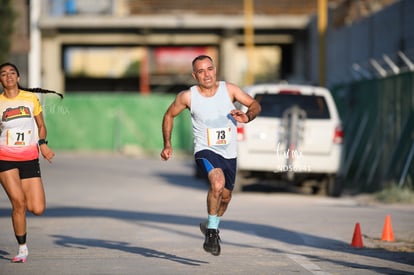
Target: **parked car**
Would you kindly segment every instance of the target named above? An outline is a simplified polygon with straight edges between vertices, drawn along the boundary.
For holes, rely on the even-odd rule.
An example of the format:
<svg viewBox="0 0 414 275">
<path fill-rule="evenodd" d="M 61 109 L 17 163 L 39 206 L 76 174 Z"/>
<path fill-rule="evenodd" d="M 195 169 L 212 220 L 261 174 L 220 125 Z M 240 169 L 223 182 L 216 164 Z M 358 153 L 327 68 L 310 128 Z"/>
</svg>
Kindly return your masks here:
<svg viewBox="0 0 414 275">
<path fill-rule="evenodd" d="M 322 193 L 332 196 L 340 196 L 342 188 L 342 179 L 340 172 L 342 157 L 342 146 L 343 132 L 337 109 L 331 94 L 326 88 L 313 86 L 284 84 L 263 84 L 246 87 L 245 90 L 261 104 L 262 110 L 259 116 L 250 123 L 238 125 L 238 168 L 235 191 L 239 191 L 253 179 L 267 179 L 263 182 L 270 183 L 276 181 L 298 186 L 310 187 L 313 193 Z M 247 107 L 241 106 L 241 110 L 246 111 Z"/>
</svg>

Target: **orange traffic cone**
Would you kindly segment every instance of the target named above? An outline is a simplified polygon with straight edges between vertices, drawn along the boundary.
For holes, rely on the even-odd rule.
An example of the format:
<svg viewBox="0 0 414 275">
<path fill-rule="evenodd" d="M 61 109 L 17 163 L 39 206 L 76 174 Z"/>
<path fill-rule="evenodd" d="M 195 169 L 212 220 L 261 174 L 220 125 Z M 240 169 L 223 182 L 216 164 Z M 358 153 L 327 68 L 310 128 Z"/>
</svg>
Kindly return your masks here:
<svg viewBox="0 0 414 275">
<path fill-rule="evenodd" d="M 352 247 L 361 248 L 363 247 L 362 235 L 361 233 L 360 224 L 358 223 L 356 223 L 355 227 L 352 241 L 351 245 Z"/>
<path fill-rule="evenodd" d="M 386 215 L 386 217 L 382 234 L 382 240 L 385 241 L 390 241 L 390 242 L 394 241 L 394 236 L 392 226 L 391 219 L 390 215 Z"/>
</svg>

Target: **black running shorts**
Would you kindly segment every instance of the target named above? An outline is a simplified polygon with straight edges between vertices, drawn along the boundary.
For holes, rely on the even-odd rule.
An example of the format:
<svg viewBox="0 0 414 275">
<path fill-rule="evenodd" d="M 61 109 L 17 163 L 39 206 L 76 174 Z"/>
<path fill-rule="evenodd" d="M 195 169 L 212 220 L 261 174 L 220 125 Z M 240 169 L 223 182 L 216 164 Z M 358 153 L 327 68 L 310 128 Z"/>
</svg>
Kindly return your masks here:
<svg viewBox="0 0 414 275">
<path fill-rule="evenodd" d="M 232 191 L 234 188 L 236 172 L 237 164 L 236 158 L 231 159 L 227 159 L 218 154 L 215 153 L 209 150 L 203 150 L 195 153 L 195 161 L 203 176 L 207 177 L 208 173 L 214 168 L 221 168 L 224 174 L 225 178 L 225 188 Z"/>
<path fill-rule="evenodd" d="M 38 159 L 34 159 L 36 160 L 24 161 L 10 161 L 0 160 L 0 172 L 3 172 L 9 170 L 18 168 L 17 169 L 19 170 L 19 174 L 21 179 L 39 177 L 41 177 L 40 168 Z"/>
</svg>

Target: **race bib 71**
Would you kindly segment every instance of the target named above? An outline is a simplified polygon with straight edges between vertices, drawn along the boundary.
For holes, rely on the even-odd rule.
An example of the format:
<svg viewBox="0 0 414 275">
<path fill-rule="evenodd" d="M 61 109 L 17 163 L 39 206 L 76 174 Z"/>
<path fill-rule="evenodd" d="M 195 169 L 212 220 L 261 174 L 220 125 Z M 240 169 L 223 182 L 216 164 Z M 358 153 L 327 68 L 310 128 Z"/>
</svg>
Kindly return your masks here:
<svg viewBox="0 0 414 275">
<path fill-rule="evenodd" d="M 27 131 L 9 130 L 7 132 L 7 145 L 12 146 L 25 146 L 29 145 L 28 143 L 30 140 L 32 132 L 31 130 Z"/>
</svg>

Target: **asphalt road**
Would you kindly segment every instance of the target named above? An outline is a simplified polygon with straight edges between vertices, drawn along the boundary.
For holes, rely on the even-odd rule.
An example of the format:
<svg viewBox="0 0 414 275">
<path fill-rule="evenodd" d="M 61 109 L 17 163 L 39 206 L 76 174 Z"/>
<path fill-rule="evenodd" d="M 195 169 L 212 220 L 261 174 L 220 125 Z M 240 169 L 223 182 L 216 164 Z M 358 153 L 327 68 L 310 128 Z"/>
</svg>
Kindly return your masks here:
<svg viewBox="0 0 414 275">
<path fill-rule="evenodd" d="M 42 217 L 28 216 L 28 242 L 30 254 L 27 264 L 11 264 L 10 260 L 18 250 L 11 226 L 10 205 L 4 191 L 0 191 L 0 274 L 237 274 L 414 274 L 414 207 L 410 205 L 388 205 L 372 204 L 353 197 L 329 198 L 291 193 L 286 191 L 268 192 L 251 191 L 235 194 L 227 213 L 221 222 L 222 254 L 218 257 L 205 253 L 202 248 L 203 238 L 197 225 L 206 218 L 206 184 L 201 180 L 193 178 L 193 160 L 176 157 L 165 163 L 159 159 L 102 154 L 78 154 L 58 152 L 53 164 L 41 161 L 42 172 L 47 198 L 47 210 Z M 391 217 L 395 242 L 385 242 L 380 239 L 387 213 Z M 350 246 L 357 221 L 361 227 L 363 247 L 357 248 Z"/>
</svg>

